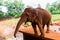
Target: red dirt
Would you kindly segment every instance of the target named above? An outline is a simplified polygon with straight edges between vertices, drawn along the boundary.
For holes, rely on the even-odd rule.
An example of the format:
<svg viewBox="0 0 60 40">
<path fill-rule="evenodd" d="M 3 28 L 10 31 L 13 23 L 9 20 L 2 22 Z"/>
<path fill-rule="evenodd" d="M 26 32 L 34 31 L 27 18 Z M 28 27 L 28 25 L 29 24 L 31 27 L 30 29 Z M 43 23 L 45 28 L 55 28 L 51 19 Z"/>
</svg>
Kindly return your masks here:
<svg viewBox="0 0 60 40">
<path fill-rule="evenodd" d="M 51 30 L 50 30 L 50 33 L 46 33 L 46 31 L 44 32 L 45 33 L 45 37 L 54 39 L 54 40 L 60 40 L 60 33 L 57 33 Z M 4 30 L 6 28 L 7 25 L 4 24 L 4 21 L 0 22 L 0 36 L 2 36 L 2 37 L 6 37 L 6 35 L 3 35 L 4 32 Z M 23 27 L 22 25 L 20 29 L 20 31 L 27 32 L 28 33 L 34 34 L 33 28 L 30 26 L 29 27 Z M 15 24 L 10 25 L 12 29 L 12 28 L 15 29 L 15 27 L 16 25 Z M 54 25 L 49 28 L 53 28 L 53 27 L 60 27 L 60 26 Z M 37 27 L 38 35 L 40 35 L 39 29 Z M 9 35 L 10 36 L 10 34 Z M 13 32 L 14 32 L 14 31 Z M 8 36 L 8 35 L 7 36 Z"/>
<path fill-rule="evenodd" d="M 58 33 L 57 33 L 50 31 L 50 33 L 46 33 L 46 31 L 43 33 L 45 33 L 45 37 L 50 38 L 56 40 L 60 40 L 60 34 Z M 29 27 L 25 28 L 27 27 L 22 28 L 21 26 L 22 29 L 19 30 L 25 32 L 29 33 L 34 34 L 34 32 L 31 26 Z M 38 35 L 40 34 L 38 29 L 37 27 Z"/>
</svg>

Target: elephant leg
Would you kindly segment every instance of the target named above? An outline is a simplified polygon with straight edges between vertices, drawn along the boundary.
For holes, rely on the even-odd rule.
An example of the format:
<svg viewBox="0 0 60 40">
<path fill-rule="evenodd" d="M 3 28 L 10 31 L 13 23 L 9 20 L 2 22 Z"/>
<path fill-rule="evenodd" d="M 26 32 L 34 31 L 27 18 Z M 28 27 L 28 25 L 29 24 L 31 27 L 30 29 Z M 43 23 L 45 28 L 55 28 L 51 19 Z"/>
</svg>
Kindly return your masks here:
<svg viewBox="0 0 60 40">
<path fill-rule="evenodd" d="M 44 31 L 42 27 L 42 24 L 39 23 L 38 26 L 41 33 L 41 37 L 44 38 Z"/>
<path fill-rule="evenodd" d="M 44 27 L 45 25 L 44 23 L 42 28 L 43 28 L 44 31 Z"/>
<path fill-rule="evenodd" d="M 26 21 L 23 26 L 26 27 L 27 27 L 26 23 L 28 22 Z"/>
<path fill-rule="evenodd" d="M 46 33 L 49 33 L 49 24 L 47 24 L 47 29 Z"/>
<path fill-rule="evenodd" d="M 48 22 L 47 25 L 47 29 L 46 33 L 49 33 L 49 26 L 50 22 Z"/>
<path fill-rule="evenodd" d="M 28 21 L 25 22 L 25 23 L 26 24 Z"/>
<path fill-rule="evenodd" d="M 37 37 L 38 34 L 36 28 L 36 24 L 33 23 L 32 26 L 34 30 L 35 33 L 34 33 Z"/>
</svg>

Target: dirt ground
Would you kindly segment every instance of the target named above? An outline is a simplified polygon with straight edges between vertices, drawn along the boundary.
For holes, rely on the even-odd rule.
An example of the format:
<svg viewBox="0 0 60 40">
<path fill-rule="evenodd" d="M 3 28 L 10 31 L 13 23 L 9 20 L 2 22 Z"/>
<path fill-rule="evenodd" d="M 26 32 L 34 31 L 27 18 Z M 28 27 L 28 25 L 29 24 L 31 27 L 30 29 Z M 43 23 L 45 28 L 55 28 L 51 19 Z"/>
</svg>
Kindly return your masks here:
<svg viewBox="0 0 60 40">
<path fill-rule="evenodd" d="M 56 29 L 50 29 L 50 32 L 48 33 L 46 33 L 46 30 L 44 31 L 45 35 L 46 38 L 50 38 L 56 40 L 60 40 L 60 31 Z M 34 34 L 34 32 L 31 26 L 29 27 L 25 28 L 27 27 L 25 27 L 21 29 L 20 30 L 24 32 L 31 33 L 29 34 Z M 37 27 L 38 35 L 40 35 L 39 29 Z M 56 27 L 60 27 L 58 26 L 50 26 L 50 28 L 53 27 L 53 28 Z"/>
<path fill-rule="evenodd" d="M 13 37 L 14 32 L 16 24 L 7 25 L 6 26 L 5 21 L 12 21 L 10 20 L 6 20 L 4 21 L 0 21 L 0 40 L 3 40 L 4 38 L 8 39 L 6 38 Z M 46 25 L 45 28 L 45 32 L 44 30 L 45 36 L 45 37 L 50 38 L 56 40 L 60 40 L 60 24 L 59 23 L 55 23 L 51 26 L 50 24 L 50 32 L 48 33 L 46 33 Z M 21 31 L 29 33 L 34 34 L 34 31 L 32 27 L 33 26 L 25 27 L 22 25 L 21 24 L 20 31 Z M 40 35 L 39 29 L 37 27 L 38 35 Z M 17 35 L 20 34 L 22 33 L 17 33 Z M 23 35 L 19 36 L 22 37 L 22 36 Z M 1 39 L 2 36 L 3 39 Z"/>
</svg>

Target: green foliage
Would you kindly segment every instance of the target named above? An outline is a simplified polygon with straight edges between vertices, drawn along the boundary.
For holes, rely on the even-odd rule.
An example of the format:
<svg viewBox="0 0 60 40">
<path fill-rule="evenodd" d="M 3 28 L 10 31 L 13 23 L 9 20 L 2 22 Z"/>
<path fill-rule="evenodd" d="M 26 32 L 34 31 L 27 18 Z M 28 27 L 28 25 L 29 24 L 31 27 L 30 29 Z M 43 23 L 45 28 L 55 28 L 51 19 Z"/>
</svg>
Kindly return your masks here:
<svg viewBox="0 0 60 40">
<path fill-rule="evenodd" d="M 2 5 L 2 0 L 0 0 L 0 5 Z"/>
<path fill-rule="evenodd" d="M 22 10 L 24 8 L 24 4 L 20 3 L 22 2 L 15 1 L 12 3 L 8 4 L 8 11 L 9 9 L 8 14 L 9 12 L 10 16 L 14 17 L 18 17 L 21 16 Z"/>
<path fill-rule="evenodd" d="M 13 1 L 15 2 L 11 2 L 11 0 L 10 1 L 8 0 L 4 2 L 4 4 L 1 3 L 3 2 L 0 2 L 0 4 L 4 5 L 5 6 L 8 8 L 8 12 L 6 13 L 5 14 L 0 12 L 0 18 L 1 18 L 4 17 L 2 18 L 11 17 L 16 17 L 14 18 L 19 17 L 20 17 L 24 8 L 24 4 L 20 1 L 16 0 Z"/>
<path fill-rule="evenodd" d="M 0 11 L 0 19 L 4 17 L 4 15 L 2 11 Z"/>
<path fill-rule="evenodd" d="M 52 14 L 60 14 L 60 10 L 55 10 L 57 11 L 52 11 Z"/>
<path fill-rule="evenodd" d="M 60 3 L 56 2 L 53 3 L 53 4 L 46 7 L 52 14 L 60 14 Z"/>
</svg>

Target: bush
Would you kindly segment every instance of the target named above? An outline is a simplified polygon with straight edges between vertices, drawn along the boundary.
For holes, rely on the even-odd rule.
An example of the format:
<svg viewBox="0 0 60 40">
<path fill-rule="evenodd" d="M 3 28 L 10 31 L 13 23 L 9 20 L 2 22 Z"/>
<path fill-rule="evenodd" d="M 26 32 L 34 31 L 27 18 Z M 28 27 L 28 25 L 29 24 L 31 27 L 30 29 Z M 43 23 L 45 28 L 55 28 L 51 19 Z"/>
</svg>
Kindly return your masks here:
<svg viewBox="0 0 60 40">
<path fill-rule="evenodd" d="M 0 12 L 0 19 L 3 18 L 4 18 L 4 14 L 1 10 Z"/>
<path fill-rule="evenodd" d="M 11 2 L 7 1 L 3 4 L 2 5 L 6 6 L 8 8 L 8 12 L 7 13 L 1 12 L 0 13 L 0 18 L 9 18 L 14 17 L 15 18 L 20 17 L 24 8 L 24 4 L 20 1 L 14 0 L 14 2 Z M 1 3 L 2 3 L 2 2 L 1 1 Z"/>
<path fill-rule="evenodd" d="M 52 14 L 60 14 L 60 10 L 56 10 L 58 11 L 52 11 Z"/>
<path fill-rule="evenodd" d="M 52 14 L 60 14 L 60 2 L 58 3 L 59 2 L 54 2 L 54 4 L 53 2 L 51 6 L 50 4 L 47 8 Z"/>
</svg>

